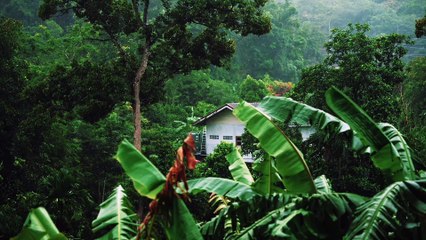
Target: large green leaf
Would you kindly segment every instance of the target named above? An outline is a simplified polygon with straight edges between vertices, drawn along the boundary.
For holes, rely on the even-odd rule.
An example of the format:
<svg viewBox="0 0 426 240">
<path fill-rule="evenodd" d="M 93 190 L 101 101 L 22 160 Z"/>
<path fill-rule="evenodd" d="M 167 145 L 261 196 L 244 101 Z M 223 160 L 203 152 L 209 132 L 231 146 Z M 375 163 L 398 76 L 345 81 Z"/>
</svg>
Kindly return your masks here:
<svg viewBox="0 0 426 240">
<path fill-rule="evenodd" d="M 14 240 L 51 240 L 49 239 L 56 240 L 66 240 L 67 238 L 61 233 L 58 230 L 45 209 L 41 207 L 34 209 L 32 209 L 27 218 L 20 233 L 16 236 L 11 239 Z"/>
<path fill-rule="evenodd" d="M 225 226 L 225 222 L 227 221 L 226 217 L 229 209 L 229 206 L 220 211 L 219 214 L 208 221 L 202 224 L 200 231 L 203 236 L 206 237 L 214 237 L 214 236 L 219 239 L 218 236 L 224 236 L 226 231 Z"/>
<path fill-rule="evenodd" d="M 282 179 L 278 172 L 276 166 L 275 159 L 271 157 L 267 154 L 264 154 L 264 157 L 256 160 L 253 164 L 253 169 L 259 173 L 260 175 L 256 180 L 252 186 L 256 190 L 261 193 L 266 195 L 274 193 L 278 193 L 283 192 L 283 188 L 278 187 L 278 183 L 282 183 Z"/>
<path fill-rule="evenodd" d="M 415 179 L 415 168 L 411 157 L 410 148 L 406 142 L 402 135 L 393 125 L 386 123 L 378 123 L 379 127 L 384 133 L 388 138 L 397 151 L 398 155 L 402 162 L 402 167 L 404 168 L 404 172 L 406 172 L 410 180 L 411 179 Z"/>
<path fill-rule="evenodd" d="M 363 144 L 370 147 L 372 155 L 371 156 L 374 165 L 386 173 L 390 174 L 395 181 L 414 179 L 414 169 L 412 165 L 410 166 L 408 161 L 403 161 L 395 146 L 393 145 L 388 137 L 376 123 L 355 103 L 351 99 L 334 87 L 332 87 L 326 91 L 326 99 L 327 105 L 355 131 Z"/>
<path fill-rule="evenodd" d="M 228 167 L 234 180 L 245 184 L 250 185 L 254 182 L 254 180 L 244 160 L 235 146 L 233 146 L 233 148 L 232 152 L 227 155 L 226 158 L 230 165 L 229 167 Z"/>
<path fill-rule="evenodd" d="M 255 233 L 254 231 L 258 228 L 260 228 L 268 225 L 275 222 L 278 218 L 282 218 L 283 216 L 287 216 L 291 214 L 291 210 L 290 212 L 286 207 L 281 207 L 269 212 L 249 226 L 243 229 L 241 232 L 235 233 L 228 238 L 229 239 L 235 240 L 239 239 L 244 240 L 249 240 L 256 239 L 255 237 Z"/>
<path fill-rule="evenodd" d="M 261 201 L 257 204 L 263 213 L 262 217 L 259 218 L 253 217 L 250 224 L 239 232 L 232 235 L 231 239 L 276 239 L 280 238 L 291 239 L 341 239 L 347 230 L 352 219 L 353 212 L 355 208 L 364 202 L 364 198 L 353 194 L 342 194 L 334 193 L 328 194 L 322 193 L 317 194 L 292 196 L 291 201 L 286 201 L 279 206 L 275 206 L 273 210 L 269 209 L 265 210 L 263 208 L 268 205 Z"/>
<path fill-rule="evenodd" d="M 246 102 L 241 102 L 238 107 L 234 109 L 234 115 L 238 117 L 241 121 L 245 123 L 247 130 L 259 140 L 261 148 L 267 152 L 268 154 L 276 159 L 276 167 L 281 176 L 285 186 L 289 192 L 296 193 L 315 193 L 316 189 L 310 172 L 305 162 L 301 153 L 297 148 L 280 129 L 273 124 L 269 118 L 254 107 Z"/>
<path fill-rule="evenodd" d="M 233 199 L 238 199 L 242 201 L 248 201 L 259 194 L 254 191 L 251 187 L 246 184 L 231 180 L 222 178 L 210 177 L 205 178 L 201 178 L 188 180 L 188 184 L 189 188 L 188 192 L 191 194 L 196 194 L 202 192 L 206 192 L 213 193 Z"/>
<path fill-rule="evenodd" d="M 333 192 L 330 182 L 325 176 L 326 175 L 322 175 L 318 177 L 314 180 L 314 182 L 316 187 L 318 191 L 318 192 L 328 194 Z"/>
<path fill-rule="evenodd" d="M 350 130 L 350 127 L 346 123 L 334 116 L 324 111 L 296 101 L 290 98 L 268 96 L 263 99 L 259 107 L 269 116 L 278 121 L 283 122 L 297 123 L 301 125 L 309 125 L 314 127 L 318 129 L 325 130 L 328 132 L 333 134 L 343 132 Z"/>
<path fill-rule="evenodd" d="M 419 220 L 416 221 L 416 215 L 420 215 L 424 218 L 426 215 L 426 180 L 415 181 L 397 182 L 389 186 L 384 190 L 373 197 L 362 205 L 358 207 L 355 218 L 345 238 L 348 239 L 387 239 L 392 236 L 393 239 L 415 239 L 416 229 L 419 225 Z M 407 231 L 407 227 L 412 229 Z"/>
<path fill-rule="evenodd" d="M 132 207 L 122 187 L 119 185 L 108 198 L 107 200 L 100 204 L 100 210 L 98 215 L 96 219 L 92 222 L 93 232 L 98 233 L 96 232 L 102 231 L 102 236 L 96 239 L 106 240 L 110 239 L 114 239 L 123 240 L 130 239 L 137 235 L 137 225 L 138 217 L 132 209 Z"/>
<path fill-rule="evenodd" d="M 170 226 L 166 226 L 166 232 L 168 239 L 185 240 L 202 240 L 203 238 L 197 225 L 191 214 L 182 200 L 177 198 L 173 198 L 171 217 L 171 222 Z"/>
<path fill-rule="evenodd" d="M 135 188 L 140 195 L 153 199 L 155 199 L 157 195 L 163 188 L 164 184 L 166 180 L 163 174 L 143 155 L 129 142 L 125 139 L 119 146 L 116 158 L 119 162 L 125 171 L 128 176 L 132 179 Z"/>
</svg>

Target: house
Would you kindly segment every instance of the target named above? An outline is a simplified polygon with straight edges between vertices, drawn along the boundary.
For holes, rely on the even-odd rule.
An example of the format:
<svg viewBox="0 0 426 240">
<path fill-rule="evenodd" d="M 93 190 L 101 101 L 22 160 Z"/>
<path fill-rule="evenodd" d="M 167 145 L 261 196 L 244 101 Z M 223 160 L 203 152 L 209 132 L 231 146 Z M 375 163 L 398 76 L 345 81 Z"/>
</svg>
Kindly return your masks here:
<svg viewBox="0 0 426 240">
<path fill-rule="evenodd" d="M 237 107 L 238 103 L 228 103 L 203 117 L 195 122 L 194 125 L 199 126 L 205 126 L 202 134 L 195 136 L 195 140 L 199 143 L 198 149 L 199 149 L 198 155 L 204 157 L 213 152 L 217 145 L 222 141 L 226 142 L 233 143 L 238 147 L 242 145 L 241 137 L 244 132 L 245 124 L 235 117 L 232 113 L 233 109 Z M 303 140 L 307 139 L 315 130 L 309 126 L 302 126 L 300 129 Z M 243 157 L 246 162 L 253 162 L 252 155 L 244 155 Z M 259 103 L 251 103 L 254 107 L 258 107 Z"/>
</svg>

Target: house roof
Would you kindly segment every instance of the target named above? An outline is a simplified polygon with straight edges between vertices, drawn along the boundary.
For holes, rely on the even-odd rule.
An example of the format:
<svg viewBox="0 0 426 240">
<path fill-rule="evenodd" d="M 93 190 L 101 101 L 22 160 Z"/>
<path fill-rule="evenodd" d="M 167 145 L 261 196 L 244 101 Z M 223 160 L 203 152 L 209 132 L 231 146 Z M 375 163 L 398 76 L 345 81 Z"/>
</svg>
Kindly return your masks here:
<svg viewBox="0 0 426 240">
<path fill-rule="evenodd" d="M 213 111 L 201 118 L 192 124 L 195 125 L 205 125 L 207 120 L 218 114 L 223 111 L 227 110 L 232 111 L 237 107 L 239 103 L 228 103 Z M 258 107 L 260 103 L 256 102 L 254 103 L 249 103 L 255 107 Z"/>
</svg>

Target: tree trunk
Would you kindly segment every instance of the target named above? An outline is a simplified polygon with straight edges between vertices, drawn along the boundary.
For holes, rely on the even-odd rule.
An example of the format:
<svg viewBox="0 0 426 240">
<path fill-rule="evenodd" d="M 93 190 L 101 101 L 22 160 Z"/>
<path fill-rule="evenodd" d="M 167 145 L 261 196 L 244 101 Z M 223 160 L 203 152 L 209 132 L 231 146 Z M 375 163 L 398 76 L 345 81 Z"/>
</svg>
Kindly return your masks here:
<svg viewBox="0 0 426 240">
<path fill-rule="evenodd" d="M 143 50 L 142 60 L 140 65 L 136 73 L 136 74 L 133 85 L 134 95 L 134 110 L 133 108 L 134 116 L 134 146 L 135 146 L 137 150 L 141 151 L 141 112 L 140 89 L 140 84 L 141 80 L 144 75 L 147 68 L 149 56 L 150 54 L 148 46 L 145 46 Z"/>
</svg>

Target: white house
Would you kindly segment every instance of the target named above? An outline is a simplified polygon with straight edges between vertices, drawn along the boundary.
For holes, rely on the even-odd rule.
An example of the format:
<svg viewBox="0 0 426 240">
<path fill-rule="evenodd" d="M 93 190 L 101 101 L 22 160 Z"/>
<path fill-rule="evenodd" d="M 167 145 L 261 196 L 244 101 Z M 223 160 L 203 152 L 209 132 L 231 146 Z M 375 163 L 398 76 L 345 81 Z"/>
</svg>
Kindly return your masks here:
<svg viewBox="0 0 426 240">
<path fill-rule="evenodd" d="M 194 125 L 205 126 L 203 135 L 199 137 L 200 145 L 200 155 L 205 156 L 213 152 L 218 144 L 223 141 L 233 143 L 237 146 L 241 146 L 242 142 L 241 137 L 244 132 L 245 125 L 231 113 L 235 107 L 237 107 L 238 103 L 228 103 L 203 117 L 194 123 Z M 300 129 L 303 140 L 307 139 L 315 130 L 309 126 L 302 126 Z M 243 157 L 246 162 L 253 162 L 252 155 L 244 155 Z M 259 104 L 257 103 L 251 103 L 256 108 Z"/>
</svg>

